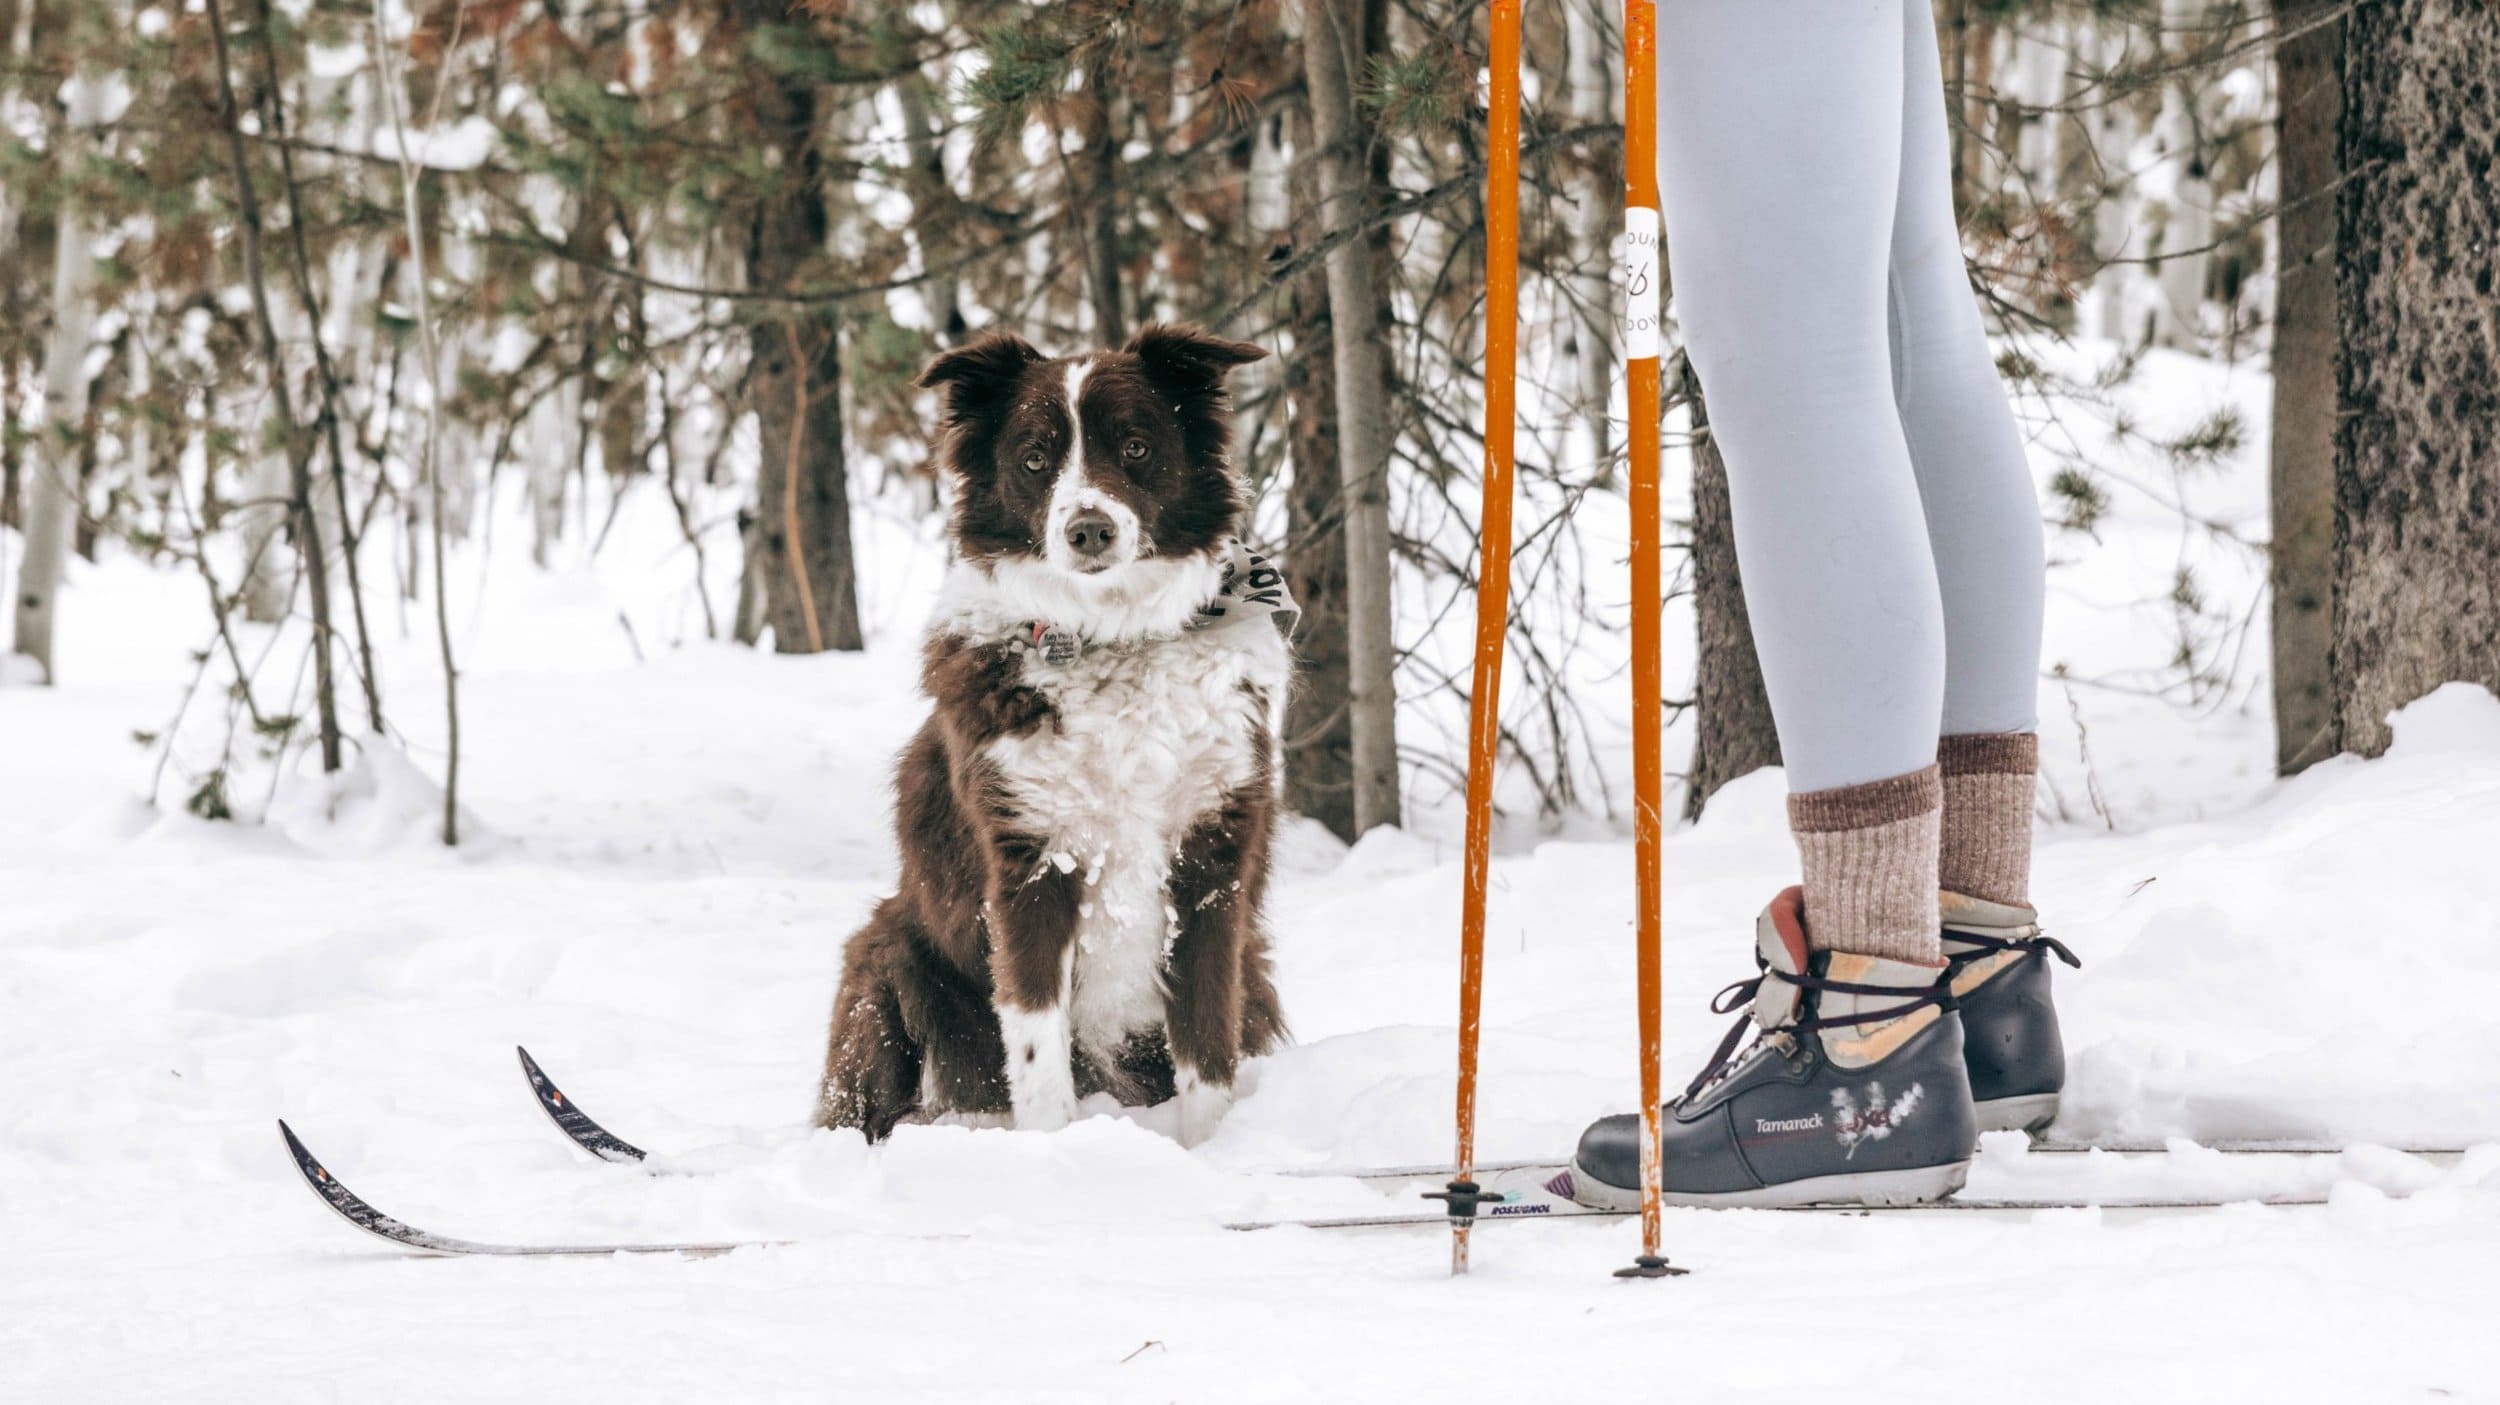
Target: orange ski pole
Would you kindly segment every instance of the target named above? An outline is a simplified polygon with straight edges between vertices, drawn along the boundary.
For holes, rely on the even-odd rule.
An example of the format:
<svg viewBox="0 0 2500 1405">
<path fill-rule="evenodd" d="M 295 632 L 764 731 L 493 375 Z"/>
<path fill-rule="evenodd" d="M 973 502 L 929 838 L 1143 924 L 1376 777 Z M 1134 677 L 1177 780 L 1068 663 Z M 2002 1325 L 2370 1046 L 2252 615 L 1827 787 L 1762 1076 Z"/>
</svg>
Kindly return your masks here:
<svg viewBox="0 0 2500 1405">
<path fill-rule="evenodd" d="M 1473 1173 L 1486 897 L 1489 868 L 1500 683 L 1504 659 L 1510 571 L 1515 415 L 1521 0 L 1491 0 L 1485 316 L 1486 383 L 1477 629 L 1470 708 L 1461 940 L 1455 1157 L 1453 1179 L 1436 1197 L 1447 1202 L 1453 1232 L 1452 1274 L 1468 1270 L 1469 1234 L 1480 1195 Z"/>
<path fill-rule="evenodd" d="M 1662 228 L 1656 172 L 1656 28 L 1654 0 L 1624 0 L 1626 205 L 1625 308 L 1629 474 L 1636 881 L 1637 992 L 1643 1132 L 1639 1164 L 1642 1186 L 1642 1253 L 1619 1277 L 1660 1277 L 1678 1273 L 1661 1254 L 1662 1214 L 1659 1150 L 1661 1102 L 1662 757 L 1660 431 L 1661 408 L 1659 258 Z"/>
</svg>

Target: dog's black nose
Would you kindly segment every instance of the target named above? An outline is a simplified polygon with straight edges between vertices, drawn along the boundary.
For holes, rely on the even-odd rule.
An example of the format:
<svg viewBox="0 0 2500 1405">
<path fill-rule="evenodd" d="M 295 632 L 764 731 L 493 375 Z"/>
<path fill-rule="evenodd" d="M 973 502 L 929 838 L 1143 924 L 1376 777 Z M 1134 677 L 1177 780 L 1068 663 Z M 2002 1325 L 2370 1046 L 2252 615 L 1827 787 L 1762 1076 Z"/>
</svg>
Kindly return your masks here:
<svg viewBox="0 0 2500 1405">
<path fill-rule="evenodd" d="M 1067 541 L 1080 558 L 1092 558 L 1101 556 L 1111 548 L 1116 537 L 1116 528 L 1108 515 L 1090 511 L 1078 514 L 1069 524 L 1066 530 Z"/>
</svg>

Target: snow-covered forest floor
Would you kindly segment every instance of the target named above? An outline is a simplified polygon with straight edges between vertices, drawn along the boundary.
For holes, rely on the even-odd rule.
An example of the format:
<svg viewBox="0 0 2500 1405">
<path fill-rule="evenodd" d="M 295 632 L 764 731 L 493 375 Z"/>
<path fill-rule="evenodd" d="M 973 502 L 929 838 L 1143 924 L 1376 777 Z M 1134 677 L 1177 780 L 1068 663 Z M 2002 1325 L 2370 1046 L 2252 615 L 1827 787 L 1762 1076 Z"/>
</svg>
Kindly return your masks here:
<svg viewBox="0 0 2500 1405">
<path fill-rule="evenodd" d="M 440 704 L 422 615 L 383 661 L 405 747 L 366 749 L 336 798 L 295 777 L 265 827 L 208 823 L 138 802 L 152 763 L 131 734 L 163 728 L 203 631 L 197 579 L 116 559 L 75 573 L 63 605 L 62 687 L 0 692 L 0 1399 L 1548 1400 L 1754 1397 L 2397 1400 L 2492 1391 L 2486 1300 L 2500 1246 L 2500 1072 L 2490 991 L 2500 973 L 2500 700 L 2457 686 L 2407 710 L 2392 754 L 2271 781 L 2259 628 L 2200 702 L 2141 696 L 2171 652 L 2172 573 L 2188 551 L 2217 617 L 2246 617 L 2260 571 L 2140 493 L 2117 489 L 2097 545 L 2061 544 L 2049 653 L 2087 683 L 2043 685 L 2051 810 L 2035 889 L 2048 923 L 2087 963 L 2059 976 L 2074 1070 L 2063 1133 L 2484 1143 L 2449 1170 L 2359 1151 L 2298 1188 L 2334 1183 L 2329 1206 L 2139 1218 L 2067 1211 L 2027 1220 L 1672 1212 L 1666 1245 L 1693 1277 L 1629 1286 L 1606 1276 L 1636 1249 L 1634 1222 L 1494 1226 L 1479 1234 L 1473 1279 L 1450 1282 L 1442 1233 L 1225 1232 L 1226 1220 L 1382 1208 L 1351 1182 L 1270 1175 L 1275 1168 L 1435 1161 L 1448 1156 L 1458 870 L 1446 804 L 1347 853 L 1311 826 L 1291 830 L 1273 917 L 1293 1047 L 1250 1068 L 1241 1102 L 1208 1145 L 1184 1152 L 1157 1111 L 1093 1118 L 1056 1135 L 913 1127 L 882 1148 L 805 1127 L 841 940 L 891 879 L 885 772 L 916 717 L 912 633 L 936 558 L 900 529 L 869 534 L 872 651 L 797 661 L 689 640 L 684 600 L 649 585 L 677 559 L 657 518 L 629 511 L 599 564 L 540 574 L 504 546 L 462 628 L 469 847 L 432 845 Z M 1544 838 L 1512 824 L 1491 901 L 1482 1151 L 1491 1158 L 1562 1155 L 1588 1119 L 1634 1104 L 1630 847 L 1602 816 Z M 1741 781 L 1666 846 L 1668 1073 L 1678 1082 L 1719 1036 L 1708 993 L 1747 972 L 1750 916 L 1794 871 L 1775 773 Z M 356 1235 L 305 1194 L 274 1133 L 278 1116 L 382 1209 L 448 1234 L 531 1241 L 759 1236 L 799 1242 L 715 1259 L 418 1260 Z M 545 1124 L 512 1063 L 523 1041 L 612 1129 L 674 1154 L 660 1176 L 587 1162 Z M 2086 434 L 2081 446 L 2213 520 L 2262 537 L 2262 443 L 2179 482 Z M 2262 379 L 2164 358 L 2121 395 L 2132 417 L 2176 431 L 2220 403 L 2263 408 Z M 2126 1171 L 2027 1159 L 1992 1142 L 1973 1191 L 2060 1186 Z M 2281 1171 L 2186 1157 L 2129 1188 L 2291 1189 Z"/>
</svg>

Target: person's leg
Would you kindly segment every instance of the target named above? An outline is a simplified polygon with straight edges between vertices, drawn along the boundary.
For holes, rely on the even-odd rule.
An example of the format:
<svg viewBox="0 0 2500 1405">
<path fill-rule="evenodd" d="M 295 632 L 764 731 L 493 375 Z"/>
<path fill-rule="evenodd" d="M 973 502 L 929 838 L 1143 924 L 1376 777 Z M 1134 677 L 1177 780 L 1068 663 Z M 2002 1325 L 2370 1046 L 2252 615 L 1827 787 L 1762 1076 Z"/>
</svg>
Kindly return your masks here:
<svg viewBox="0 0 2500 1405">
<path fill-rule="evenodd" d="M 2044 586 L 2044 553 L 2039 509 L 2022 442 L 1986 340 L 1954 219 L 1942 79 L 1932 12 L 1924 1 L 1903 6 L 1904 142 L 1892 258 L 1895 361 L 1901 418 L 1919 481 L 1943 600 L 1947 661 L 1939 753 L 1944 799 L 1940 860 L 1943 942 L 1963 1029 L 1965 1058 L 1978 1129 L 2039 1128 L 2055 1118 L 2064 1076 L 2063 1050 L 2052 993 L 2050 956 L 2073 960 L 2066 948 L 2041 934 L 2029 898 L 2033 790 L 2037 755 L 2035 706 Z"/>
<path fill-rule="evenodd" d="M 1676 314 L 1708 399 L 1711 428 L 1727 463 L 1737 550 L 1758 653 L 1789 773 L 1792 823 L 1803 859 L 1805 928 L 1815 947 L 1936 965 L 1935 880 L 1941 786 L 1934 764 L 1946 665 L 1946 631 L 1916 478 L 1895 401 L 1887 300 L 1903 141 L 1902 0 L 1668 0 L 1659 13 L 1661 181 Z"/>
<path fill-rule="evenodd" d="M 1939 880 L 1947 891 L 2000 904 L 2027 905 L 2036 747 L 2036 699 L 2044 585 L 2044 550 L 2038 502 L 2026 458 L 1968 281 L 1952 202 L 1950 156 L 1937 37 L 1929 5 L 1902 5 L 1904 101 L 1899 187 L 1891 259 L 1895 375 L 1900 418 L 1921 493 L 1944 610 L 1945 665 L 1939 757 L 1944 797 Z"/>
</svg>

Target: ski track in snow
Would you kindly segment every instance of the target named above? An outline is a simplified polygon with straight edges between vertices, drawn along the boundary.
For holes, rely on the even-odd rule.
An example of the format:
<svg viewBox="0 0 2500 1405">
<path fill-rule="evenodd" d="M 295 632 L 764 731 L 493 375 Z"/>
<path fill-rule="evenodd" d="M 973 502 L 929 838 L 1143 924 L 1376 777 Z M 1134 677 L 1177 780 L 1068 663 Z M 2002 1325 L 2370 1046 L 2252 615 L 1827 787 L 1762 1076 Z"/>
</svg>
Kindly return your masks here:
<svg viewBox="0 0 2500 1405">
<path fill-rule="evenodd" d="M 2328 1207 L 2111 1221 L 2086 1210 L 2020 1221 L 1670 1212 L 1666 1247 L 1692 1278 L 1623 1285 L 1635 1222 L 1492 1226 L 1477 1234 L 1473 1280 L 1450 1283 L 1442 1234 L 1226 1233 L 1226 1220 L 1400 1209 L 1345 1181 L 1259 1174 L 1258 1167 L 1427 1163 L 1448 1155 L 1458 866 L 1446 810 L 1346 851 L 1305 826 L 1287 833 L 1273 916 L 1293 1047 L 1246 1070 L 1239 1106 L 1196 1154 L 1169 1141 L 1170 1109 L 1102 1113 L 1054 1135 L 909 1127 L 883 1148 L 804 1127 L 842 940 L 890 879 L 886 767 L 916 719 L 912 635 L 934 557 L 888 523 L 863 525 L 877 643 L 868 657 L 791 660 L 686 642 L 686 601 L 649 593 L 674 529 L 639 503 L 597 569 L 538 576 L 508 542 L 488 571 L 493 612 L 463 615 L 471 848 L 434 848 L 437 697 L 421 620 L 384 652 L 387 698 L 410 749 L 369 748 L 329 806 L 310 778 L 291 783 L 267 828 L 209 825 L 128 799 L 148 768 L 129 736 L 170 716 L 199 614 L 196 580 L 119 563 L 78 570 L 63 603 L 64 688 L 0 690 L 0 1400 L 1560 1400 L 1634 1391 L 1708 1400 L 1830 1392 L 1870 1401 L 1999 1390 L 2031 1400 L 2385 1400 L 2491 1390 L 2493 1358 L 2479 1319 L 2500 1245 L 2500 1143 L 2439 1171 L 2381 1150 L 2298 1168 L 2197 1155 L 2114 1168 L 1992 1144 L 1971 1192 L 2333 1192 Z M 2062 1134 L 2500 1142 L 2491 988 L 2500 972 L 2500 701 L 2451 687 L 2406 712 L 2391 756 L 2269 783 L 2261 679 L 2201 714 L 2104 692 L 2079 699 L 2115 831 L 2087 814 L 2044 831 L 2036 896 L 2087 967 L 2058 973 L 2074 1068 Z M 1594 821 L 1546 843 L 1512 830 L 1491 894 L 1481 1155 L 1560 1156 L 1587 1122 L 1634 1099 L 1630 851 Z M 1748 968 L 1751 915 L 1793 872 L 1776 774 L 1743 780 L 1666 845 L 1668 1073 L 1677 1082 L 1720 1033 L 1707 997 Z M 344 1180 L 389 1213 L 448 1235 L 538 1241 L 770 1237 L 802 1242 L 709 1260 L 453 1261 L 405 1258 L 356 1235 L 305 1194 L 273 1129 L 283 1114 Z M 2051 655 L 2112 669 L 2165 651 L 2118 601 L 2175 559 L 2176 524 L 2120 507 L 2095 554 L 2053 591 Z M 547 1126 L 511 1061 L 522 1041 L 610 1129 L 662 1152 L 659 1175 L 591 1163 Z M 2177 423 L 2225 394 L 2263 406 L 2263 381 L 2176 362 L 2136 409 Z M 2200 488 L 2209 514 L 2262 513 L 2260 443 Z M 2043 685 L 2049 766 L 2071 800 L 2084 775 L 2064 690 Z"/>
</svg>

